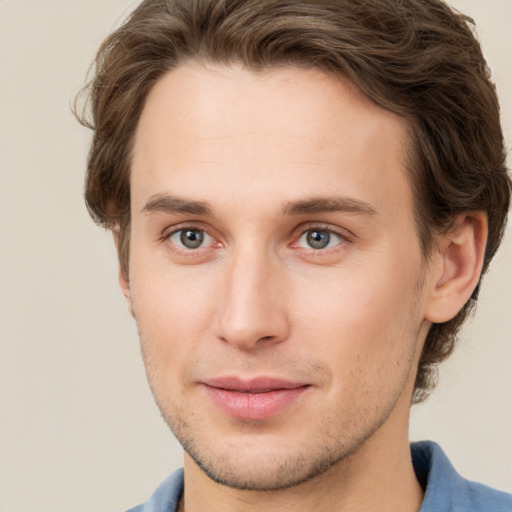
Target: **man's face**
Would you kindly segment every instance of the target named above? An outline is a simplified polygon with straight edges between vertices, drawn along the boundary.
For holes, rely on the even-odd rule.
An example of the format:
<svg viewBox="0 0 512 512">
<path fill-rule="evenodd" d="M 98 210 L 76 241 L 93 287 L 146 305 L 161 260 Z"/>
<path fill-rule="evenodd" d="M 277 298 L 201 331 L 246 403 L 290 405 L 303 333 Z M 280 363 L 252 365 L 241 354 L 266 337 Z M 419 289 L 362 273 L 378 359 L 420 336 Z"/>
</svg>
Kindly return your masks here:
<svg viewBox="0 0 512 512">
<path fill-rule="evenodd" d="M 414 222 L 411 192 L 405 169 L 406 127 L 398 117 L 374 105 L 352 86 L 316 71 L 284 68 L 256 74 L 240 68 L 206 67 L 190 64 L 167 74 L 149 94 L 136 135 L 131 181 L 132 207 L 129 285 L 124 282 L 139 330 L 150 385 L 165 419 L 195 462 L 217 481 L 240 488 L 268 489 L 294 485 L 377 446 L 407 437 L 407 421 L 417 359 L 429 324 L 424 319 L 432 277 L 422 258 Z"/>
</svg>

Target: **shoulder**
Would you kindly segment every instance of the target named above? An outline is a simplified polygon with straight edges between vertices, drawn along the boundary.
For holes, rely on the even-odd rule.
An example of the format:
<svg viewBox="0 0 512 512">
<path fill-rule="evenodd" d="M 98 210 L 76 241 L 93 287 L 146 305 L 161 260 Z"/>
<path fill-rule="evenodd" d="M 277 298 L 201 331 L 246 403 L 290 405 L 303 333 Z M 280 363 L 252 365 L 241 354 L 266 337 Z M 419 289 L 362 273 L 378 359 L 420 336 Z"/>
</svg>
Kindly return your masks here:
<svg viewBox="0 0 512 512">
<path fill-rule="evenodd" d="M 414 467 L 418 479 L 425 489 L 424 499 L 420 512 L 512 512 L 512 494 L 496 490 L 485 485 L 467 480 L 458 474 L 442 450 L 435 442 L 422 442 L 411 444 L 411 453 Z"/>
<path fill-rule="evenodd" d="M 183 491 L 184 479 L 183 469 L 179 469 L 170 475 L 156 490 L 147 502 L 130 509 L 126 512 L 176 512 Z"/>
</svg>

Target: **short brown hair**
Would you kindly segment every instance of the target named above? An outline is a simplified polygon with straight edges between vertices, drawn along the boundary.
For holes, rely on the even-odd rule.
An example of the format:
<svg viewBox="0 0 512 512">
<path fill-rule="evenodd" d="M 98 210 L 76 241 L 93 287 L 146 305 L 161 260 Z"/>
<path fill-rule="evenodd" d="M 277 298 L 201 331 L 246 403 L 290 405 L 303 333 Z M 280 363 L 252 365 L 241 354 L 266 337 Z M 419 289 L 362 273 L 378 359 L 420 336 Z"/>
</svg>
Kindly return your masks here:
<svg viewBox="0 0 512 512">
<path fill-rule="evenodd" d="M 382 107 L 407 117 L 410 122 L 411 146 L 408 170 L 415 201 L 415 217 L 424 256 L 431 253 L 437 233 L 448 228 L 458 212 L 485 211 L 488 217 L 489 231 L 484 264 L 484 272 L 500 243 L 509 206 L 511 186 L 505 163 L 505 152 L 496 93 L 470 18 L 456 12 L 440 0 L 144 0 L 119 29 L 109 36 L 100 48 L 95 61 L 95 75 L 86 89 L 92 113 L 90 122 L 82 115 L 79 120 L 95 131 L 89 156 L 85 196 L 89 211 L 96 222 L 118 232 L 120 265 L 127 273 L 129 260 L 130 193 L 129 182 L 131 150 L 139 118 L 150 89 L 166 73 L 189 60 L 220 64 L 240 64 L 253 70 L 286 65 L 318 68 L 329 74 L 351 80 L 371 99 Z M 458 330 L 476 301 L 478 288 L 456 317 L 445 323 L 431 325 L 417 372 L 414 401 L 422 401 L 435 384 L 436 366 L 452 352 Z"/>
</svg>

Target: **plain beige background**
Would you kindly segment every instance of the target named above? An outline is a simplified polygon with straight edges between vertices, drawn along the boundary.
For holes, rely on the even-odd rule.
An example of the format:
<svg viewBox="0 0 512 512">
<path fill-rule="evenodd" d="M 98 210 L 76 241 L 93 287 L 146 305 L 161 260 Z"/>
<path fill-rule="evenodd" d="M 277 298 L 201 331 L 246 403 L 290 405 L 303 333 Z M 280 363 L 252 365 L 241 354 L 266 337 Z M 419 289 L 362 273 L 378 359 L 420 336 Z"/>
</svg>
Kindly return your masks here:
<svg viewBox="0 0 512 512">
<path fill-rule="evenodd" d="M 109 235 L 94 227 L 80 199 L 89 133 L 74 121 L 68 105 L 83 82 L 88 65 L 101 39 L 114 27 L 121 14 L 136 3 L 125 0 L 0 0 L 0 384 L 0 512 L 119 512 L 146 499 L 159 482 L 182 462 L 180 449 L 161 420 L 147 388 L 135 328 L 117 288 L 115 255 Z M 466 476 L 512 491 L 512 238 L 510 233 L 483 286 L 478 315 L 464 333 L 456 354 L 442 368 L 439 388 L 427 404 L 413 408 L 411 434 L 412 439 L 431 438 L 441 443 L 458 469 Z M 509 148 L 512 144 L 512 0 L 453 0 L 453 4 L 475 17 L 502 101 L 504 126 Z"/>
</svg>

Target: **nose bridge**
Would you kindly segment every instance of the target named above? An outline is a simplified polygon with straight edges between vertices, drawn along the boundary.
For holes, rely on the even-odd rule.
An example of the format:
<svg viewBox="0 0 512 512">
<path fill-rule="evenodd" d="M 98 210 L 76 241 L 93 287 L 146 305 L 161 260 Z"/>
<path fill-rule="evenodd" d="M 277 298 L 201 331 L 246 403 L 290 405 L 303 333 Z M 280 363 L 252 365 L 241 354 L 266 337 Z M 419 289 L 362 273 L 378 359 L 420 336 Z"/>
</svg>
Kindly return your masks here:
<svg viewBox="0 0 512 512">
<path fill-rule="evenodd" d="M 279 289 L 283 280 L 282 272 L 278 264 L 269 252 L 262 248 L 249 245 L 234 252 L 227 266 L 224 282 L 223 299 L 219 309 L 219 337 L 225 341 L 244 349 L 252 349 L 257 345 L 281 342 L 287 337 L 288 329 L 288 321 L 287 316 Z"/>
</svg>

